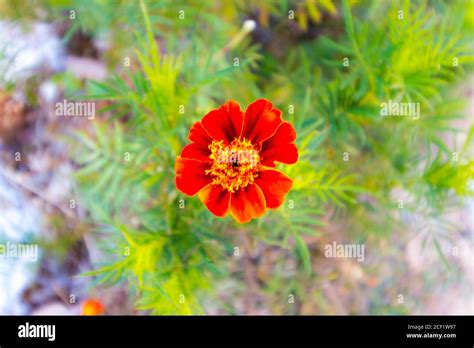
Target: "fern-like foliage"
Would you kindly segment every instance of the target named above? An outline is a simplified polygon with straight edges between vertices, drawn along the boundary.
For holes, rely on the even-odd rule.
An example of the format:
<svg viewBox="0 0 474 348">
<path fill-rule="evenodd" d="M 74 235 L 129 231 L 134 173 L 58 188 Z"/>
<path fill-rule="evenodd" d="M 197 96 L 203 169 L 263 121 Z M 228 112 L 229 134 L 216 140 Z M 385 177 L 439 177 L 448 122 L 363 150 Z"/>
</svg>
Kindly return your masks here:
<svg viewBox="0 0 474 348">
<path fill-rule="evenodd" d="M 299 11 L 305 11 L 307 20 L 317 22 L 321 11 L 341 15 L 343 31 L 326 33 L 315 40 L 293 47 L 279 57 L 269 57 L 266 51 L 246 37 L 235 45 L 227 38 L 238 36 L 242 28 L 228 19 L 243 8 L 251 12 L 254 6 L 238 1 L 222 2 L 222 16 L 207 2 L 141 2 L 139 6 L 120 3 L 118 10 L 131 12 L 129 25 L 137 28 L 133 38 L 134 50 L 124 49 L 131 63 L 104 82 L 90 82 L 86 98 L 99 100 L 103 106 L 100 117 L 92 129 L 77 135 L 80 145 L 75 158 L 81 168 L 77 174 L 83 199 L 90 211 L 92 221 L 98 224 L 98 234 L 103 235 L 110 260 L 99 269 L 88 274 L 107 284 L 126 281 L 140 308 L 155 313 L 202 313 L 200 294 L 230 271 L 228 267 L 243 234 L 269 247 L 279 247 L 292 251 L 306 277 L 312 277 L 314 249 L 306 244 L 307 238 L 319 239 L 342 210 L 349 221 L 354 238 L 363 239 L 370 235 L 387 235 L 398 228 L 394 216 L 397 200 L 393 191 L 402 190 L 415 202 L 415 207 L 428 206 L 430 211 L 442 212 L 447 201 L 457 205 L 464 197 L 472 195 L 473 160 L 468 148 L 472 140 L 472 125 L 463 149 L 455 150 L 445 135 L 463 131 L 452 126 L 452 121 L 461 118 L 462 106 L 456 98 L 446 99 L 447 92 L 470 69 L 473 49 L 462 23 L 451 22 L 461 14 L 462 6 L 449 6 L 451 16 L 435 17 L 436 7 L 424 1 L 371 2 L 369 10 L 362 11 L 356 2 L 343 1 L 335 5 L 330 1 L 306 2 Z M 231 218 L 220 219 L 211 215 L 198 199 L 183 196 L 174 185 L 174 161 L 187 139 L 188 128 L 209 110 L 229 99 L 236 99 L 244 105 L 260 96 L 271 100 L 296 128 L 299 159 L 296 164 L 284 168 L 295 184 L 282 207 L 245 226 L 236 226 Z M 380 106 L 389 100 L 420 103 L 420 119 L 380 117 Z M 263 7 L 270 17 L 281 18 L 282 3 L 270 1 Z M 158 39 L 171 31 L 181 40 L 169 39 L 165 55 Z M 195 21 L 170 20 L 181 9 Z M 101 18 L 89 18 L 95 23 L 106 25 Z M 275 282 L 287 282 L 282 275 Z M 203 26 L 185 24 L 203 22 Z M 401 10 L 405 19 L 399 20 Z"/>
</svg>

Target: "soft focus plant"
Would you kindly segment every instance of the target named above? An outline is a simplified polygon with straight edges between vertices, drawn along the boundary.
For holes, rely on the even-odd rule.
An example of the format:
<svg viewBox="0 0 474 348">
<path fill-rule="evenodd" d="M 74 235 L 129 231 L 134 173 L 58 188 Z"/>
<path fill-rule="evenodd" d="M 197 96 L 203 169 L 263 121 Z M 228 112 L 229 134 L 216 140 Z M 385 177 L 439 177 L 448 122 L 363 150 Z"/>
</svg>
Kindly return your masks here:
<svg viewBox="0 0 474 348">
<path fill-rule="evenodd" d="M 473 49 L 469 34 L 473 27 L 472 18 L 464 17 L 464 2 L 372 1 L 364 8 L 345 1 L 335 4 L 326 0 L 318 6 L 308 5 L 308 18 L 315 17 L 314 8 L 326 10 L 332 16 L 339 16 L 341 31 L 329 31 L 316 39 L 296 44 L 282 38 L 280 44 L 287 48 L 277 57 L 243 37 L 237 45 L 227 45 L 241 30 L 242 19 L 235 14 L 247 5 L 240 1 L 220 2 L 215 6 L 192 2 L 169 4 L 168 12 L 141 1 L 139 6 L 146 31 L 140 30 L 142 20 L 133 15 L 126 27 L 135 29 L 134 52 L 123 53 L 132 60 L 129 67 L 120 66 L 108 81 L 91 83 L 86 98 L 107 101 L 101 121 L 95 119 L 92 132 L 77 134 L 82 146 L 77 148 L 76 158 L 81 167 L 77 174 L 82 200 L 103 239 L 108 261 L 89 274 L 108 284 L 126 281 L 140 308 L 159 314 L 178 313 L 204 313 L 204 299 L 219 297 L 212 288 L 231 275 L 229 266 L 235 258 L 236 247 L 249 252 L 248 247 L 256 243 L 285 250 L 297 266 L 290 280 L 281 268 L 262 287 L 274 297 L 285 296 L 291 291 L 306 296 L 301 284 L 316 282 L 317 277 L 312 260 L 316 253 L 305 241 L 309 237 L 318 238 L 341 217 L 347 222 L 347 237 L 363 243 L 371 237 L 384 238 L 404 228 L 393 191 L 402 192 L 406 211 L 437 221 L 427 235 L 445 263 L 438 241 L 446 232 L 443 216 L 447 208 L 462 204 L 464 197 L 473 197 L 472 183 L 474 164 L 469 148 L 473 138 L 472 122 L 467 129 L 454 128 L 453 121 L 462 119 L 462 105 L 452 91 L 471 66 Z M 210 110 L 231 99 L 247 104 L 258 98 L 266 98 L 282 111 L 297 132 L 298 162 L 283 171 L 293 180 L 293 186 L 281 207 L 245 225 L 238 225 L 230 218 L 215 218 L 199 200 L 186 197 L 175 186 L 175 160 L 185 145 L 190 127 Z M 389 100 L 421 103 L 421 119 L 380 117 L 380 105 Z M 281 23 L 289 20 L 280 14 L 289 7 L 288 2 L 269 1 L 265 7 L 270 17 Z M 465 144 L 460 150 L 447 140 L 449 134 L 467 133 Z M 175 15 L 182 7 L 190 20 L 162 19 L 163 13 Z M 278 311 L 292 313 L 292 308 L 283 308 Z M 134 14 L 138 13 L 138 7 L 130 5 Z M 230 314 L 236 309 L 223 306 Z M 215 12 L 222 7 L 222 16 Z"/>
</svg>

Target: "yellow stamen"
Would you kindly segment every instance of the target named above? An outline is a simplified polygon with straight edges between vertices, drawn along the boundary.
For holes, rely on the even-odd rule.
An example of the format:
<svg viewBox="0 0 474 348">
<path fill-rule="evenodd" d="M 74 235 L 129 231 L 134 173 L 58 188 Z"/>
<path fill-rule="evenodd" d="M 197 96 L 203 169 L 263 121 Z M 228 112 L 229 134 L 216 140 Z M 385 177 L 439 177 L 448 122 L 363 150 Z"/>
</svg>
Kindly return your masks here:
<svg viewBox="0 0 474 348">
<path fill-rule="evenodd" d="M 209 146 L 211 153 L 209 157 L 212 161 L 212 165 L 210 169 L 206 170 L 204 174 L 212 176 L 212 184 L 216 185 L 220 185 L 225 189 L 232 193 L 253 183 L 258 174 L 258 170 L 260 161 L 260 157 L 257 151 L 249 140 L 245 139 L 235 138 L 230 145 L 225 145 L 223 141 L 218 141 L 214 140 Z"/>
</svg>

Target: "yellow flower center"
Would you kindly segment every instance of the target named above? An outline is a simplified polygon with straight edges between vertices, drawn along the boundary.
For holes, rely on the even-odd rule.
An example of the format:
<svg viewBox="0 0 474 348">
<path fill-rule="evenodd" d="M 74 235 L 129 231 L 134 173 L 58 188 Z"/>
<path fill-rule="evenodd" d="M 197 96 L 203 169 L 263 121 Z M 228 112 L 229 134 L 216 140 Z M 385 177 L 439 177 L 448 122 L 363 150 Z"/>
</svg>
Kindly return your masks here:
<svg viewBox="0 0 474 348">
<path fill-rule="evenodd" d="M 211 153 L 209 157 L 212 161 L 212 165 L 210 169 L 206 170 L 204 174 L 212 176 L 212 184 L 216 185 L 220 185 L 225 189 L 232 193 L 253 183 L 258 174 L 258 169 L 260 161 L 260 157 L 257 151 L 249 140 L 245 139 L 235 138 L 230 145 L 225 145 L 223 141 L 218 141 L 214 140 L 209 146 Z"/>
</svg>

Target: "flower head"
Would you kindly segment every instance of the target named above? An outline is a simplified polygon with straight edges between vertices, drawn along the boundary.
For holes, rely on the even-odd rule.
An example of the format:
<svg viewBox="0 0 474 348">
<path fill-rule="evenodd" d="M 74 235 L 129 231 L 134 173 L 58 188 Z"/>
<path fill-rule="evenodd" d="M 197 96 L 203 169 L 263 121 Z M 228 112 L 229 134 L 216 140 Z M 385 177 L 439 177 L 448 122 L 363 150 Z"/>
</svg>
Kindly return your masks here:
<svg viewBox="0 0 474 348">
<path fill-rule="evenodd" d="M 105 310 L 105 308 L 101 301 L 91 298 L 86 299 L 82 304 L 81 314 L 87 316 L 93 316 L 100 315 L 104 314 Z"/>
<path fill-rule="evenodd" d="M 215 216 L 223 217 L 229 212 L 237 222 L 243 223 L 263 215 L 267 208 L 276 208 L 283 204 L 285 196 L 292 187 L 292 179 L 275 169 L 275 162 L 294 164 L 298 158 L 298 152 L 295 144 L 296 132 L 291 124 L 282 120 L 280 111 L 265 99 L 259 99 L 249 105 L 244 114 L 237 102 L 229 101 L 217 109 L 211 111 L 191 127 L 188 137 L 191 143 L 184 147 L 176 162 L 176 186 L 183 193 L 191 196 L 197 194 L 199 198 Z"/>
</svg>

